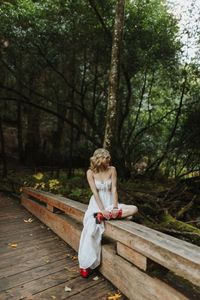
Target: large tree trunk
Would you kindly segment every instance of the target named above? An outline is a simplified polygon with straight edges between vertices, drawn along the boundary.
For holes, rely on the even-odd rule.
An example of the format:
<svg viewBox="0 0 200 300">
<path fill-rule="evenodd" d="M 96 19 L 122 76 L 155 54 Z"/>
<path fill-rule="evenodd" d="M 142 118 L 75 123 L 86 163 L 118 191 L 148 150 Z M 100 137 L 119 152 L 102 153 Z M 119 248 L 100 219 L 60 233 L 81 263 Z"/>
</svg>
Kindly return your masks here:
<svg viewBox="0 0 200 300">
<path fill-rule="evenodd" d="M 19 159 L 21 163 L 24 163 L 24 151 L 23 142 L 22 125 L 22 106 L 19 98 L 17 105 L 17 131 L 18 147 L 18 153 Z"/>
<path fill-rule="evenodd" d="M 29 165 L 34 166 L 39 163 L 40 151 L 40 147 L 41 143 L 40 136 L 40 111 L 35 109 L 34 107 L 29 107 L 27 114 L 27 125 L 26 140 L 25 151 L 26 161 Z M 29 86 L 30 88 L 29 93 L 29 97 L 31 100 L 33 96 L 32 91 L 34 88 L 35 74 L 32 76 L 30 76 L 29 81 Z"/>
<path fill-rule="evenodd" d="M 18 149 L 18 156 L 21 163 L 24 163 L 25 158 L 24 155 L 24 150 L 23 133 L 22 114 L 22 108 L 21 97 L 23 96 L 19 95 L 18 94 L 17 109 L 17 131 Z M 18 58 L 19 62 L 19 66 L 20 66 L 17 72 L 18 72 L 17 89 L 21 95 L 22 94 L 23 94 L 23 90 L 22 77 L 23 79 L 22 69 L 23 61 L 21 53 Z"/>
<path fill-rule="evenodd" d="M 0 115 L 0 133 L 1 149 L 1 154 L 3 167 L 2 172 L 2 177 L 7 177 L 7 162 L 6 158 L 5 145 L 4 140 L 3 129 L 1 117 Z"/>
<path fill-rule="evenodd" d="M 70 137 L 69 154 L 68 173 L 68 178 L 71 178 L 73 174 L 73 159 L 74 141 L 74 128 L 71 124 L 70 129 Z M 75 95 L 74 90 L 71 90 L 69 95 L 71 107 L 70 114 L 69 118 L 72 124 L 74 121 L 74 115 Z M 75 51 L 73 51 L 72 62 L 71 66 L 72 72 L 71 76 L 72 78 L 72 85 L 75 86 L 76 70 L 76 58 Z"/>
<path fill-rule="evenodd" d="M 40 113 L 39 111 L 34 109 L 35 108 L 29 108 L 27 119 L 27 126 L 26 145 L 25 149 L 26 155 L 26 161 L 29 165 L 34 166 L 39 163 L 40 147 L 41 142 L 40 141 Z"/>
<path fill-rule="evenodd" d="M 113 35 L 113 39 L 111 59 L 111 66 L 110 70 L 109 83 L 108 102 L 107 107 L 106 122 L 104 140 L 103 147 L 109 150 L 113 153 L 113 147 L 115 143 L 115 135 L 117 132 L 117 113 L 118 95 L 119 83 L 120 65 L 120 61 L 122 42 L 123 30 L 124 16 L 124 12 L 125 0 L 117 0 L 116 9 L 115 22 Z"/>
</svg>

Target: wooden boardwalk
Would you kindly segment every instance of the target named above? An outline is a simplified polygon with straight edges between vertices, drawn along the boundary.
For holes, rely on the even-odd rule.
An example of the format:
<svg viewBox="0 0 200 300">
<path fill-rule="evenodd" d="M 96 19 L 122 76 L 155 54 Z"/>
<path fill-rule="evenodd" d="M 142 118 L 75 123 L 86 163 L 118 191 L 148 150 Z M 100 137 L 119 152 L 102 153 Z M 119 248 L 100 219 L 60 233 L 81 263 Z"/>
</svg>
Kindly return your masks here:
<svg viewBox="0 0 200 300">
<path fill-rule="evenodd" d="M 53 299 L 57 300 L 66 299 L 76 300 L 87 299 L 103 300 L 110 299 L 115 299 L 126 300 L 124 296 L 114 298 L 113 295 L 118 292 L 116 288 L 101 275 L 100 273 L 96 272 L 86 279 L 83 279 L 79 274 L 77 257 L 77 253 L 47 227 L 34 217 L 24 208 L 20 205 L 18 200 L 10 198 L 0 193 L 0 290 L 0 300 L 10 299 L 16 300 L 20 299 L 37 300 L 44 299 L 49 300 Z M 69 287 L 72 291 L 67 291 Z"/>
</svg>

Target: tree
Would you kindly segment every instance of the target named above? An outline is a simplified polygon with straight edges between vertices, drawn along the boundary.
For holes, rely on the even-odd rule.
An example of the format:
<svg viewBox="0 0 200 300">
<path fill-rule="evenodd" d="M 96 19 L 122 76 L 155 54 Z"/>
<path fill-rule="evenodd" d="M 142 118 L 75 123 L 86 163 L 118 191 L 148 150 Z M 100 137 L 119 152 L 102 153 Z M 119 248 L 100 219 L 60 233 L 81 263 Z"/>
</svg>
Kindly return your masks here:
<svg viewBox="0 0 200 300">
<path fill-rule="evenodd" d="M 118 98 L 119 80 L 120 74 L 120 61 L 122 44 L 124 17 L 124 12 L 125 0 L 117 0 L 115 22 L 113 36 L 112 52 L 111 57 L 111 63 L 109 79 L 109 86 L 108 99 L 106 117 L 105 133 L 104 138 L 104 144 L 103 142 L 104 148 L 109 149 L 112 153 L 113 148 L 114 140 L 117 130 L 116 126 L 117 122 Z"/>
</svg>

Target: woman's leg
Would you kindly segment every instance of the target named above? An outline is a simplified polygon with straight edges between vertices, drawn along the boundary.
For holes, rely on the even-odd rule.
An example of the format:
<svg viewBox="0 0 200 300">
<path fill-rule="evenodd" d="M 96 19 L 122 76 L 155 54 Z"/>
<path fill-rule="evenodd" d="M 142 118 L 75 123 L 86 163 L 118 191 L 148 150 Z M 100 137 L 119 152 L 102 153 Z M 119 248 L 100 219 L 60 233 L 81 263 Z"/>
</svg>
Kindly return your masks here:
<svg viewBox="0 0 200 300">
<path fill-rule="evenodd" d="M 138 208 L 136 206 L 132 205 L 127 205 L 123 204 L 122 208 L 121 206 L 122 210 L 122 218 L 124 218 L 135 215 L 138 211 Z"/>
</svg>

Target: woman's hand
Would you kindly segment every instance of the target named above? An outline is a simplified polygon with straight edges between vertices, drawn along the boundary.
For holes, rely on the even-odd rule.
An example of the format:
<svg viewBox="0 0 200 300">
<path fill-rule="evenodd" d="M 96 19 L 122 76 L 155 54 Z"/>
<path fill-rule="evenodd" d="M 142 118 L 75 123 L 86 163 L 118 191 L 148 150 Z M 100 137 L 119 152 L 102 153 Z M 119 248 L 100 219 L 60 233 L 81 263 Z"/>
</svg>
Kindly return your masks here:
<svg viewBox="0 0 200 300">
<path fill-rule="evenodd" d="M 105 210 L 103 210 L 101 211 L 104 217 L 109 220 L 110 219 L 110 215 L 109 211 Z"/>
<path fill-rule="evenodd" d="M 112 212 L 112 217 L 113 219 L 117 218 L 117 217 L 119 213 L 119 209 L 117 208 L 113 209 L 112 208 L 111 214 Z"/>
</svg>

